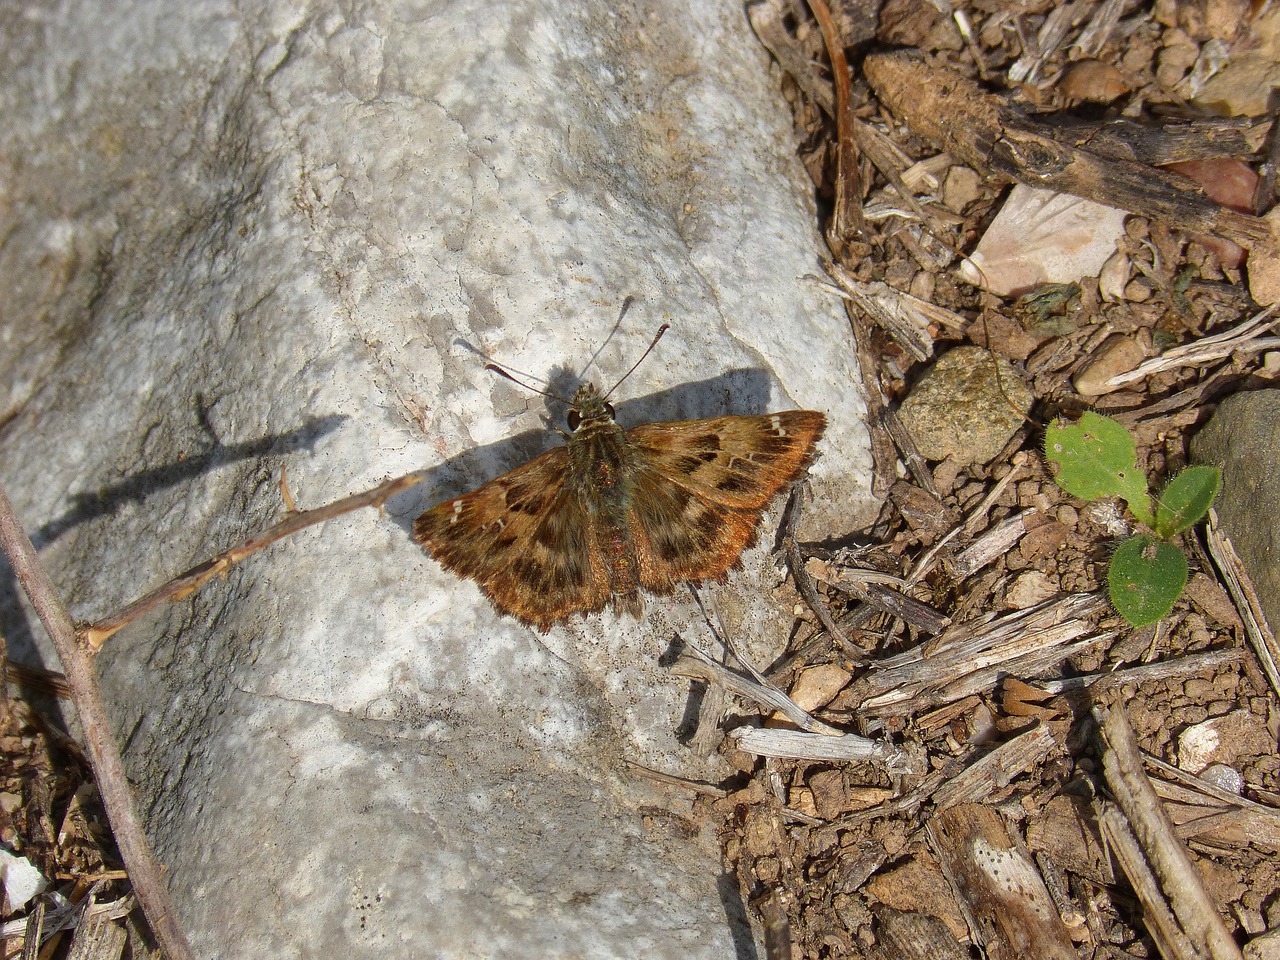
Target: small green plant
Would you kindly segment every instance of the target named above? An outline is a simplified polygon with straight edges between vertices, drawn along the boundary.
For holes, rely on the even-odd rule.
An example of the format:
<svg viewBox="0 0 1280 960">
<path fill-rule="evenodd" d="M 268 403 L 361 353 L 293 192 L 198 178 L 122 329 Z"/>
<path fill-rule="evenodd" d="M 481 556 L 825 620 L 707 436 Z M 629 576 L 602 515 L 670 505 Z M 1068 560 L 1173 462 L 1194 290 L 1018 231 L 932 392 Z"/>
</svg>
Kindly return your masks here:
<svg viewBox="0 0 1280 960">
<path fill-rule="evenodd" d="M 1154 511 L 1146 477 L 1136 466 L 1136 447 L 1133 438 L 1119 422 L 1088 411 L 1077 424 L 1061 422 L 1046 429 L 1045 457 L 1060 468 L 1055 480 L 1065 491 L 1086 501 L 1115 496 L 1123 499 L 1136 519 L 1153 532 L 1133 536 L 1120 545 L 1113 556 L 1108 571 L 1109 596 L 1114 607 L 1134 628 L 1154 623 L 1169 612 L 1187 583 L 1187 557 L 1169 541 L 1205 517 L 1221 485 L 1220 469 L 1210 466 L 1191 466 L 1175 476 L 1156 499 Z"/>
</svg>

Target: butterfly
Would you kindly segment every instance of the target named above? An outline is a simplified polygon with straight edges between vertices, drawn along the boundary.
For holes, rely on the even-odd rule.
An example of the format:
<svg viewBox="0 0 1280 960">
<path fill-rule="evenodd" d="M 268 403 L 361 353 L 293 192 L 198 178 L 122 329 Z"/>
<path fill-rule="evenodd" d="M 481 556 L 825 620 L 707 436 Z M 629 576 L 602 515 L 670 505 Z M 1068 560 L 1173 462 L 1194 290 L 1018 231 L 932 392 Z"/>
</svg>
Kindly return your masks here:
<svg viewBox="0 0 1280 960">
<path fill-rule="evenodd" d="M 544 632 L 575 615 L 599 611 L 608 604 L 639 619 L 643 612 L 642 592 L 670 595 L 681 582 L 723 581 L 756 538 L 756 529 L 766 505 L 808 467 L 827 423 L 823 413 L 808 410 L 645 424 L 626 429 L 616 423 L 613 407 L 592 383 L 579 387 L 570 404 L 568 442 L 470 492 L 429 509 L 414 521 L 414 538 L 449 572 L 475 580 L 496 609 Z"/>
</svg>

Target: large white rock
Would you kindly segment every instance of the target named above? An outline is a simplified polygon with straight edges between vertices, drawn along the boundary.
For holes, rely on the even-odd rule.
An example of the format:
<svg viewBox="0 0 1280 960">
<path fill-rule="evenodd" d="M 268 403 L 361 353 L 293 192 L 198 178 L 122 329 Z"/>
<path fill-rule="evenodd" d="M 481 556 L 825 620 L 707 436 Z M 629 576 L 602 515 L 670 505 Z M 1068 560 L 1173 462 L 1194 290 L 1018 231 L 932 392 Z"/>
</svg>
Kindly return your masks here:
<svg viewBox="0 0 1280 960">
<path fill-rule="evenodd" d="M 0 475 L 77 614 L 91 619 L 270 523 L 278 514 L 281 463 L 302 506 L 314 506 L 417 468 L 433 468 L 428 482 L 388 505 L 313 529 L 255 556 L 225 579 L 113 637 L 99 662 L 148 825 L 186 925 L 204 956 L 726 957 L 744 935 L 735 883 L 721 878 L 713 828 L 682 823 L 691 797 L 634 775 L 626 759 L 695 779 L 724 773 L 677 742 L 687 691 L 656 664 L 675 632 L 707 642 L 687 598 L 652 600 L 643 625 L 606 613 L 539 635 L 495 614 L 472 583 L 449 577 L 411 542 L 408 529 L 419 510 L 515 466 L 559 440 L 539 422 L 564 410 L 483 371 L 482 353 L 569 391 L 576 374 L 611 384 L 668 317 L 674 329 L 616 396 L 623 423 L 806 406 L 829 413 L 807 533 L 841 535 L 866 516 L 869 468 L 851 346 L 841 309 L 804 277 L 818 271 L 810 188 L 795 157 L 789 118 L 737 2 L 358 2 L 338 8 L 87 1 L 13 13 L 0 40 L 0 155 L 5 167 L 0 204 Z M 783 642 L 774 566 L 760 547 L 717 597 L 728 622 L 764 656 Z M 38 632 L 6 587 L 4 626 L 18 657 Z"/>
</svg>

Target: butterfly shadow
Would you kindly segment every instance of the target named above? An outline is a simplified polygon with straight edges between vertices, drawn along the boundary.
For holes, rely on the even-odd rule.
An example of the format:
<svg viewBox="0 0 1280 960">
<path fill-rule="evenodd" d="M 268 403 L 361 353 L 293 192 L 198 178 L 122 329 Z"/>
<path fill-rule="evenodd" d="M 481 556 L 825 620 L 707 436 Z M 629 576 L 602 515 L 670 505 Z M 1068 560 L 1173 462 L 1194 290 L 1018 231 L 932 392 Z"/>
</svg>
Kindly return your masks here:
<svg viewBox="0 0 1280 960">
<path fill-rule="evenodd" d="M 524 464 L 540 454 L 566 443 L 568 402 L 583 379 L 565 368 L 554 368 L 548 379 L 549 388 L 544 399 L 544 428 L 526 431 L 502 441 L 466 450 L 426 472 L 424 482 L 392 499 L 387 506 L 388 515 L 411 534 L 414 519 L 425 509 L 472 490 Z M 751 415 L 771 412 L 770 400 L 777 379 L 762 368 L 739 368 L 705 380 L 686 383 L 634 399 L 609 401 L 615 406 L 617 424 L 628 429 L 645 423 L 699 419 L 733 415 Z"/>
</svg>

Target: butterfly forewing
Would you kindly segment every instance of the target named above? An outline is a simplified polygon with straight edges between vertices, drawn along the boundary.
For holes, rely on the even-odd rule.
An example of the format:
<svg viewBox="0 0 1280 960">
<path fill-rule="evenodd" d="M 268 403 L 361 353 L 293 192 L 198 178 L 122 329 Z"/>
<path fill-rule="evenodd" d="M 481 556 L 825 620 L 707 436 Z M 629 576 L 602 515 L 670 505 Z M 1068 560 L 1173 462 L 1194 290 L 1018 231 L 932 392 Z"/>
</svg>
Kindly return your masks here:
<svg viewBox="0 0 1280 960">
<path fill-rule="evenodd" d="M 706 501 L 737 509 L 761 509 L 807 466 L 825 427 L 825 416 L 815 411 L 800 410 L 769 414 L 647 424 L 630 429 L 626 435 L 645 466 Z"/>
<path fill-rule="evenodd" d="M 544 630 L 575 613 L 603 609 L 610 596 L 609 580 L 595 534 L 595 525 L 580 499 L 566 489 L 567 448 L 557 448 L 463 496 L 445 502 L 422 514 L 414 524 L 414 536 L 446 569 L 474 580 L 502 612 Z"/>
<path fill-rule="evenodd" d="M 680 581 L 721 580 L 739 561 L 742 551 L 754 542 L 758 521 L 767 503 L 807 465 L 825 425 L 825 417 L 813 411 L 792 411 L 778 414 L 650 424 L 634 428 L 626 434 L 635 451 L 637 468 L 630 508 L 632 534 L 642 586 L 655 593 L 668 593 Z"/>
</svg>

